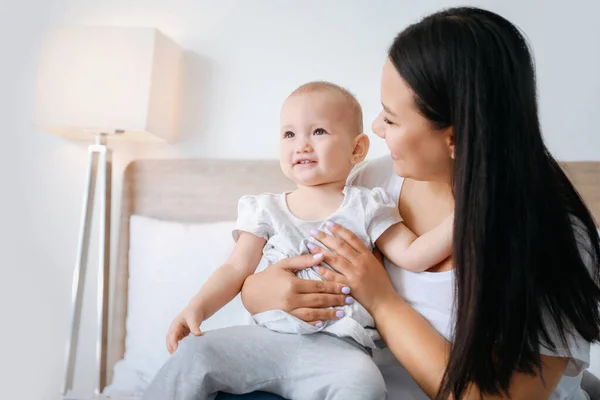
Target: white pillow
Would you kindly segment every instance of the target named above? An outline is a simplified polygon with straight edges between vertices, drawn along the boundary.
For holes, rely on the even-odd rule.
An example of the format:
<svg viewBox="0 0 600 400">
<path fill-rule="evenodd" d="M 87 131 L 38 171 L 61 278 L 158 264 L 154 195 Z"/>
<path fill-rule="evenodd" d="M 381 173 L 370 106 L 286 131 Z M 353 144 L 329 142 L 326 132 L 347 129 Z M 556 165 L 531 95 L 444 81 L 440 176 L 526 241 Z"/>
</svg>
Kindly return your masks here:
<svg viewBox="0 0 600 400">
<path fill-rule="evenodd" d="M 234 245 L 232 234 L 236 222 L 222 222 L 198 224 L 191 224 L 163 221 L 140 216 L 132 216 L 130 222 L 129 277 L 126 348 L 125 357 L 115 366 L 113 384 L 104 391 L 108 394 L 142 393 L 169 355 L 164 342 L 171 320 L 177 315 L 209 277 L 228 257 Z M 202 331 L 237 325 L 251 324 L 250 314 L 244 309 L 239 296 L 201 325 Z"/>
</svg>

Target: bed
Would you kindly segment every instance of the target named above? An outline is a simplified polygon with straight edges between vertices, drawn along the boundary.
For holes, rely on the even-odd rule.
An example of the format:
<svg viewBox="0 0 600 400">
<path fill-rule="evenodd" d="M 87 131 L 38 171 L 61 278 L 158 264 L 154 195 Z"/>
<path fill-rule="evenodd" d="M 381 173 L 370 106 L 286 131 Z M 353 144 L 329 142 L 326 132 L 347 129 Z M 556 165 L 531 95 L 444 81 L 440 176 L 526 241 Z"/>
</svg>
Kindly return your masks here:
<svg viewBox="0 0 600 400">
<path fill-rule="evenodd" d="M 140 160 L 132 162 L 126 169 L 124 174 L 118 234 L 119 238 L 118 257 L 113 280 L 109 335 L 104 340 L 107 357 L 106 370 L 101 372 L 107 384 L 113 380 L 113 366 L 123 358 L 125 352 L 128 300 L 130 249 L 130 222 L 133 216 L 142 216 L 160 220 L 190 223 L 205 223 L 235 220 L 238 200 L 243 194 L 255 194 L 263 192 L 281 192 L 293 188 L 293 184 L 284 177 L 280 170 L 278 160 L 199 160 L 164 159 L 160 160 Z M 600 162 L 566 162 L 561 164 L 595 216 L 596 221 L 600 221 Z"/>
</svg>

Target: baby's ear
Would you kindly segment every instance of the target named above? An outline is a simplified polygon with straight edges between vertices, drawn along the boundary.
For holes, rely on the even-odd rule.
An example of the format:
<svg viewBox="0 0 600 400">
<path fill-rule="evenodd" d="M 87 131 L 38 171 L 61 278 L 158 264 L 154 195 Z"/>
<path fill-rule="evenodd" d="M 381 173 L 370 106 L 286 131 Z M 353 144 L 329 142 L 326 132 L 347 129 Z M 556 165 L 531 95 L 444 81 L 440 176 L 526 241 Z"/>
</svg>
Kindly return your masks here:
<svg viewBox="0 0 600 400">
<path fill-rule="evenodd" d="M 361 132 L 354 140 L 354 145 L 352 159 L 352 163 L 355 165 L 363 161 L 367 155 L 370 145 L 370 141 L 367 135 Z"/>
</svg>

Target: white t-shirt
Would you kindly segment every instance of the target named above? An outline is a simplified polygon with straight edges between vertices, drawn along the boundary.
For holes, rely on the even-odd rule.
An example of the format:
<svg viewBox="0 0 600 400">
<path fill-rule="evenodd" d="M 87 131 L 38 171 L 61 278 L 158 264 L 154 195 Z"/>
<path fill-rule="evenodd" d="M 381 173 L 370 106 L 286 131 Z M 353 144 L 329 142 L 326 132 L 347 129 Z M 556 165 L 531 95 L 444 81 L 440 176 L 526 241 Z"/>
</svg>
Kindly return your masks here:
<svg viewBox="0 0 600 400">
<path fill-rule="evenodd" d="M 454 290 L 454 271 L 434 273 L 426 272 L 415 273 L 400 268 L 385 259 L 385 265 L 394 286 L 398 293 L 438 331 L 446 340 L 451 340 L 454 323 L 453 316 Z M 553 356 L 570 357 L 570 362 L 551 399 L 556 400 L 588 400 L 587 395 L 580 388 L 581 377 L 584 369 L 589 366 L 590 356 L 590 344 L 578 335 L 568 335 L 568 349 L 558 348 L 554 353 L 542 347 L 541 354 Z M 389 399 L 424 400 L 428 398 L 416 384 L 405 369 L 398 362 L 388 349 L 375 352 L 374 358 L 383 373 L 388 389 Z M 371 188 L 381 186 L 397 203 L 404 179 L 395 174 L 391 158 L 387 156 L 372 161 L 357 169 L 348 179 L 349 184 Z M 556 335 L 553 342 L 561 344 Z"/>
<path fill-rule="evenodd" d="M 276 194 L 270 193 L 256 195 L 245 195 L 238 201 L 238 216 L 233 236 L 236 242 L 241 232 L 247 232 L 263 238 L 267 241 L 263 250 L 263 256 L 268 260 L 269 264 L 273 264 L 285 258 L 307 254 L 307 244 L 311 237 L 310 231 L 314 229 L 328 231 L 325 224 L 326 220 L 304 220 L 295 216 L 288 207 L 286 198 L 287 193 Z M 344 186 L 343 191 L 343 200 L 338 209 L 326 218 L 346 227 L 356 234 L 367 247 L 372 251 L 375 242 L 389 227 L 401 221 L 397 206 L 397 201 L 391 198 L 387 192 L 380 188 L 370 188 L 350 186 Z"/>
<path fill-rule="evenodd" d="M 267 240 L 263 250 L 263 258 L 258 268 L 260 270 L 285 258 L 308 254 L 307 243 L 312 240 L 323 246 L 311 237 L 310 231 L 314 229 L 329 232 L 325 224 L 326 220 L 304 220 L 295 216 L 287 206 L 286 193 L 278 194 L 267 193 L 263 194 L 243 196 L 238 203 L 238 216 L 233 236 L 236 242 L 242 232 L 247 232 Z M 376 240 L 391 226 L 401 221 L 396 202 L 382 188 L 367 188 L 355 186 L 346 186 L 343 190 L 344 197 L 341 206 L 326 219 L 346 227 L 357 235 L 370 251 L 374 248 Z M 322 331 L 341 337 L 348 337 L 365 347 L 376 348 L 374 341 L 381 338 L 374 328 L 374 321 L 372 317 L 360 303 L 342 306 L 346 316 L 339 320 L 328 321 L 319 329 L 281 310 L 271 310 L 253 315 L 255 322 L 277 332 L 287 333 L 308 334 Z M 311 269 L 306 269 L 297 273 L 298 277 L 302 279 L 322 280 L 322 277 Z"/>
</svg>

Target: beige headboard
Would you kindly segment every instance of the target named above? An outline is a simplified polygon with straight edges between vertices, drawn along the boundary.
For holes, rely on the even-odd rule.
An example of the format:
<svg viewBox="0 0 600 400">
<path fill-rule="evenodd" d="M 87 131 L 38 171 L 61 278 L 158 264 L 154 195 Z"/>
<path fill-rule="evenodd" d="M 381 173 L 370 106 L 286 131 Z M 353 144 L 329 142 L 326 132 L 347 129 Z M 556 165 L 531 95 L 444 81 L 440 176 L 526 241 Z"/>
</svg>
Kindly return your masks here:
<svg viewBox="0 0 600 400">
<path fill-rule="evenodd" d="M 113 291 L 111 319 L 108 342 L 107 382 L 112 382 L 112 370 L 115 362 L 122 358 L 125 350 L 125 336 L 127 301 L 128 273 L 129 217 L 134 214 L 175 221 L 200 222 L 234 220 L 236 216 L 238 199 L 244 194 L 257 194 L 263 192 L 281 192 L 293 188 L 292 183 L 285 178 L 280 170 L 278 161 L 177 160 L 142 160 L 132 162 L 127 168 L 124 174 L 120 223 L 118 234 L 119 238 L 118 260 Z M 600 221 L 600 162 L 588 163 L 563 163 L 570 177 L 595 215 L 596 221 Z"/>
</svg>

